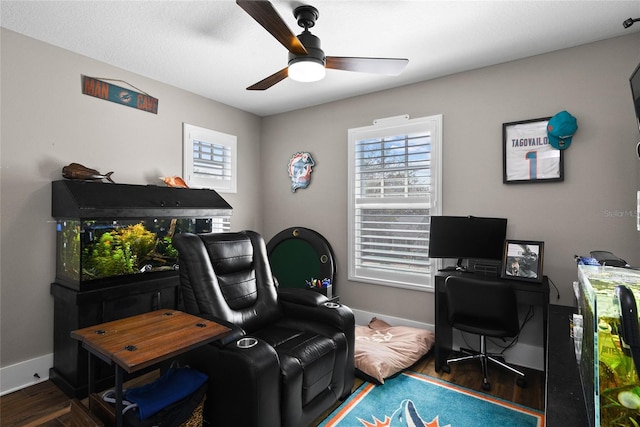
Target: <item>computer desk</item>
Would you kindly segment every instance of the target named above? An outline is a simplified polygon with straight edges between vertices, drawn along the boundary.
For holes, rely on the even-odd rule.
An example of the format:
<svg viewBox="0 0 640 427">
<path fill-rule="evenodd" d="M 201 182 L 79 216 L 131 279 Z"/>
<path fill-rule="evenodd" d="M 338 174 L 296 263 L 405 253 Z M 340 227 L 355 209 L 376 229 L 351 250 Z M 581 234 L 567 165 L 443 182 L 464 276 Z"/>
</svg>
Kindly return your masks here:
<svg viewBox="0 0 640 427">
<path fill-rule="evenodd" d="M 549 301 L 549 282 L 547 277 L 543 275 L 543 281 L 539 283 L 499 278 L 463 272 L 438 272 L 435 277 L 435 341 L 434 346 L 435 368 L 439 373 L 445 365 L 452 348 L 452 328 L 449 324 L 448 319 L 447 297 L 445 291 L 445 281 L 447 277 L 468 275 L 476 279 L 498 280 L 510 283 L 514 288 L 519 305 L 529 305 L 541 307 L 543 312 L 543 325 L 542 330 L 545 360 L 544 361 L 544 368 L 546 372 L 547 336 L 547 328 Z"/>
</svg>

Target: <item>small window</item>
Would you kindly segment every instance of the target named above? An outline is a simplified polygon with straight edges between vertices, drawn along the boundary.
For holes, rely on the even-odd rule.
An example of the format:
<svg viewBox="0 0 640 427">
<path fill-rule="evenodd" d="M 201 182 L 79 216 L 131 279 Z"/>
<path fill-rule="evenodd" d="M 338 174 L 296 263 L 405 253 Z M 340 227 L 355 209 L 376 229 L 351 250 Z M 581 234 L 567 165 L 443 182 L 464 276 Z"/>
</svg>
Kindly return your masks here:
<svg viewBox="0 0 640 427">
<path fill-rule="evenodd" d="M 235 193 L 237 178 L 237 137 L 235 136 L 207 129 L 184 123 L 183 128 L 183 168 L 184 178 L 190 187 L 199 188 L 210 188 L 223 193 Z"/>
</svg>

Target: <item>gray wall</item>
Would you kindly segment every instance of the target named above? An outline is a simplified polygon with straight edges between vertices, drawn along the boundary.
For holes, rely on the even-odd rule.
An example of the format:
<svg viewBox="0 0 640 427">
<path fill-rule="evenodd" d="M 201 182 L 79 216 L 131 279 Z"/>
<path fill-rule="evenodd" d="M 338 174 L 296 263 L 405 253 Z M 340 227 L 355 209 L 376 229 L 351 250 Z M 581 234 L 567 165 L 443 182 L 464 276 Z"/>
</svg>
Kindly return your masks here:
<svg viewBox="0 0 640 427">
<path fill-rule="evenodd" d="M 234 209 L 232 229 L 262 229 L 260 181 L 260 118 L 256 116 L 90 59 L 2 29 L 1 58 L 2 97 L 1 102 L 1 234 L 0 363 L 3 367 L 53 352 L 53 299 L 48 289 L 55 276 L 55 224 L 51 216 L 51 181 L 61 179 L 61 168 L 74 161 L 103 172 L 114 171 L 113 178 L 118 183 L 164 185 L 157 177 L 168 175 L 182 175 L 182 123 L 185 122 L 238 136 L 239 174 L 237 194 L 222 194 Z M 159 99 L 159 108 L 156 115 L 81 94 L 81 74 L 92 76 L 124 80 Z"/>
<path fill-rule="evenodd" d="M 639 162 L 633 151 L 638 139 L 627 78 L 640 59 L 640 33 L 321 106 L 260 119 L 255 116 L 154 81 L 33 40 L 3 29 L 1 35 L 1 86 L 0 251 L 0 367 L 53 352 L 53 301 L 48 288 L 54 277 L 54 228 L 50 212 L 50 181 L 59 179 L 62 166 L 75 161 L 105 172 L 113 169 L 116 182 L 137 184 L 156 183 L 157 176 L 181 174 L 181 123 L 186 122 L 238 136 L 240 174 L 238 194 L 224 195 L 234 208 L 233 230 L 248 228 L 263 232 L 267 239 L 293 224 L 312 228 L 324 234 L 335 248 L 338 268 L 338 291 L 342 300 L 355 308 L 428 323 L 433 323 L 433 294 L 346 281 L 347 243 L 347 128 L 369 125 L 373 119 L 408 113 L 413 117 L 444 114 L 444 181 L 443 210 L 445 214 L 503 215 L 509 218 L 509 238 L 546 241 L 545 271 L 560 289 L 560 303 L 571 304 L 571 283 L 575 278 L 574 254 L 596 249 L 608 249 L 640 266 L 635 218 L 627 214 L 635 209 Z M 553 115 L 564 108 L 577 117 L 580 128 L 565 156 L 565 180 L 562 184 L 502 185 L 501 124 L 507 122 Z M 80 74 L 126 80 L 160 100 L 158 116 L 80 94 Z M 316 163 L 310 188 L 292 193 L 285 166 L 293 152 L 310 150 Z"/>
<path fill-rule="evenodd" d="M 552 287 L 551 302 L 572 305 L 572 283 L 577 277 L 573 256 L 597 249 L 611 250 L 634 265 L 640 265 L 639 235 L 635 228 L 636 195 L 640 163 L 635 154 L 635 145 L 640 139 L 634 116 L 628 78 L 640 59 L 640 33 L 477 70 L 320 106 L 269 117 L 263 119 L 262 138 L 263 149 L 264 233 L 267 238 L 284 228 L 295 225 L 316 229 L 331 242 L 337 257 L 338 274 L 337 291 L 343 302 L 358 309 L 429 323 L 434 323 L 433 294 L 347 281 L 347 132 L 349 128 L 370 125 L 374 119 L 405 114 L 415 117 L 443 114 L 443 215 L 503 216 L 509 219 L 508 238 L 545 241 L 544 271 L 559 289 L 560 301 Z M 502 183 L 502 123 L 551 116 L 564 109 L 577 116 L 579 129 L 565 155 L 565 181 L 560 183 L 506 185 Z M 285 167 L 292 153 L 303 150 L 311 152 L 316 163 L 308 189 L 291 193 Z"/>
</svg>

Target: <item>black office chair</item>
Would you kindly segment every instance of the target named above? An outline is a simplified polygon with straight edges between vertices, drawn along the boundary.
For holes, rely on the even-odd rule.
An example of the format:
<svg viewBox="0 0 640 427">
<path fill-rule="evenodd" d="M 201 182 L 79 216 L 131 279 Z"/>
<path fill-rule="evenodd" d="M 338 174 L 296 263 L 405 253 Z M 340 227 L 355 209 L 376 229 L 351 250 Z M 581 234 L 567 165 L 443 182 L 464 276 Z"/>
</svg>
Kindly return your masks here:
<svg viewBox="0 0 640 427">
<path fill-rule="evenodd" d="M 465 360 L 480 359 L 483 377 L 482 389 L 490 391 L 490 384 L 487 377 L 487 366 L 489 361 L 505 368 L 519 376 L 517 384 L 522 387 L 526 387 L 525 374 L 497 359 L 502 355 L 486 353 L 486 337 L 504 338 L 518 336 L 520 329 L 516 297 L 514 291 L 509 283 L 461 276 L 450 276 L 445 280 L 448 314 L 448 320 L 451 326 L 462 331 L 480 335 L 480 353 L 464 349 L 460 351 L 471 353 L 470 355 L 456 358 L 448 359 L 445 368 L 446 373 L 450 371 L 448 364 Z"/>
</svg>

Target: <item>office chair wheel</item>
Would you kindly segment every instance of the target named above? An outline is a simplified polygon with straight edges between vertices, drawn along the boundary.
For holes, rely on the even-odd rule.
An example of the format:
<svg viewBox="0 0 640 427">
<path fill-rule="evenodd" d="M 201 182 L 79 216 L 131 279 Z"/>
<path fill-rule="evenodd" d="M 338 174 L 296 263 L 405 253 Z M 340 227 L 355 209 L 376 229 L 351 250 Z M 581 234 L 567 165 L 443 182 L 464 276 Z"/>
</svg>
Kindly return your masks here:
<svg viewBox="0 0 640 427">
<path fill-rule="evenodd" d="M 490 391 L 491 387 L 490 383 L 488 381 L 484 380 L 483 379 L 482 388 L 482 389 L 486 391 Z"/>
<path fill-rule="evenodd" d="M 527 386 L 527 382 L 525 378 L 519 377 L 516 382 L 517 385 L 522 388 L 526 388 Z"/>
</svg>

